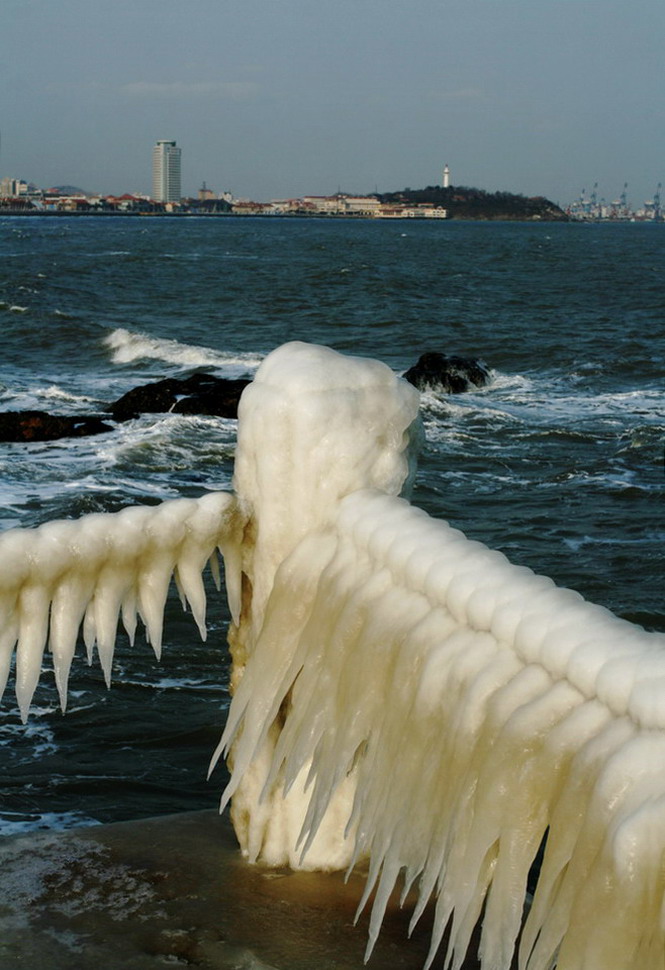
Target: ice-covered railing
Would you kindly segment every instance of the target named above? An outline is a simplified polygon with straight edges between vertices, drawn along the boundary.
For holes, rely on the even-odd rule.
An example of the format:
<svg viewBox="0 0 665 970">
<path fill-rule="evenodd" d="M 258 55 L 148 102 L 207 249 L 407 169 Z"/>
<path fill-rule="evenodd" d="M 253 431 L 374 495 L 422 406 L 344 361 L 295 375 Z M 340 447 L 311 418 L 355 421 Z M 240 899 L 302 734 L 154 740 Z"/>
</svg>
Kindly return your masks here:
<svg viewBox="0 0 665 970">
<path fill-rule="evenodd" d="M 27 533 L 11 532 L 0 545 L 4 617 L 2 656 L 6 661 L 18 636 L 17 682 L 24 712 L 38 673 L 51 604 L 51 643 L 62 693 L 79 621 L 90 648 L 95 640 L 107 670 L 119 609 L 131 631 L 136 611 L 144 616 L 152 643 L 159 643 L 165 591 L 172 571 L 203 626 L 200 571 L 216 546 L 224 547 L 235 622 L 230 633 L 235 693 L 225 733 L 215 757 L 227 753 L 233 774 L 226 793 L 241 846 L 252 862 L 336 869 L 370 857 L 366 899 L 374 891 L 369 950 L 379 930 L 387 898 L 399 876 L 419 893 L 414 923 L 431 897 L 436 897 L 432 957 L 448 926 L 448 961 L 460 968 L 475 924 L 482 919 L 481 959 L 484 970 L 508 970 L 521 926 L 520 967 L 532 970 L 662 970 L 665 956 L 665 637 L 647 633 L 475 542 L 396 497 L 412 474 L 411 447 L 418 435 L 418 394 L 378 362 L 342 357 L 327 349 L 292 343 L 269 355 L 241 400 L 234 498 L 224 495 L 49 526 Z M 546 847 L 532 904 L 523 924 L 528 872 L 545 837 Z"/>
<path fill-rule="evenodd" d="M 662 968 L 665 823 L 665 727 L 663 641 L 525 569 L 399 499 L 374 491 L 359 491 L 341 500 L 334 524 L 306 537 L 279 569 L 260 635 L 232 705 L 223 743 L 239 734 L 228 798 L 253 762 L 276 718 L 287 708 L 265 783 L 268 791 L 278 775 L 288 789 L 306 771 L 310 784 L 300 846 L 304 853 L 338 787 L 347 786 L 349 826 L 355 833 L 352 858 L 371 857 L 365 900 L 376 887 L 370 930 L 370 949 L 379 931 L 387 899 L 401 873 L 406 887 L 417 886 L 420 897 L 414 923 L 433 892 L 437 897 L 432 955 L 452 918 L 449 948 L 453 967 L 460 967 L 483 907 L 482 967 L 508 969 L 521 924 L 529 871 L 547 831 L 547 846 L 535 896 L 521 939 L 522 966 L 547 970 L 558 952 L 559 968 Z"/>
<path fill-rule="evenodd" d="M 188 603 L 201 634 L 205 638 L 205 593 L 201 573 L 208 562 L 219 584 L 218 548 L 225 558 L 228 601 L 237 611 L 239 602 L 239 552 L 242 524 L 234 496 L 228 493 L 211 493 L 197 500 L 179 499 L 154 507 L 130 507 L 113 514 L 93 514 L 76 521 L 55 521 L 32 530 L 14 529 L 0 535 L 0 698 L 6 685 L 13 652 L 16 646 L 15 686 L 18 705 L 25 721 L 40 674 L 46 644 L 51 653 L 62 709 L 66 708 L 67 684 L 80 626 L 90 661 L 96 648 L 107 681 L 109 685 L 119 617 L 133 643 L 138 616 L 145 625 L 147 638 L 159 658 L 161 650 L 164 606 L 172 577 L 175 581 L 184 604 Z"/>
</svg>

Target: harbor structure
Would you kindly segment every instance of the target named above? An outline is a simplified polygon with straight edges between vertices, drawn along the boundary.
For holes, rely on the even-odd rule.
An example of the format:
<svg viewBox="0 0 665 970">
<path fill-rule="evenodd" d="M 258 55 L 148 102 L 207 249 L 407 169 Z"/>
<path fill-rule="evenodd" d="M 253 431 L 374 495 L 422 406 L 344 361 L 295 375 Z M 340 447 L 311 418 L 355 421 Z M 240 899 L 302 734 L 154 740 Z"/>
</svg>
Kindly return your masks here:
<svg viewBox="0 0 665 970">
<path fill-rule="evenodd" d="M 158 140 L 153 149 L 153 197 L 155 201 L 167 203 L 179 202 L 182 196 L 181 187 L 181 150 L 173 140 Z"/>
</svg>

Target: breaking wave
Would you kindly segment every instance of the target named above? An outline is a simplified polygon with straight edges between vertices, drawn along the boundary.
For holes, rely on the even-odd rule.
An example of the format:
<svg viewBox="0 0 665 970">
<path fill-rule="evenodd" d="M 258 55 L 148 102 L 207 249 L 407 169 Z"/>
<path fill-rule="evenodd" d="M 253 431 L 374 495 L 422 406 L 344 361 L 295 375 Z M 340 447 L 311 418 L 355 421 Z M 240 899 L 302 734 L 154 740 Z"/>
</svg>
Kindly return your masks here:
<svg viewBox="0 0 665 970">
<path fill-rule="evenodd" d="M 187 344 L 174 339 L 154 337 L 144 333 L 130 331 L 124 328 L 118 328 L 104 339 L 104 344 L 111 352 L 113 363 L 118 365 L 129 364 L 148 359 L 162 361 L 182 368 L 203 367 L 213 367 L 224 370 L 228 376 L 240 376 L 254 371 L 261 361 L 262 357 L 251 353 L 226 353 L 202 346 Z"/>
</svg>

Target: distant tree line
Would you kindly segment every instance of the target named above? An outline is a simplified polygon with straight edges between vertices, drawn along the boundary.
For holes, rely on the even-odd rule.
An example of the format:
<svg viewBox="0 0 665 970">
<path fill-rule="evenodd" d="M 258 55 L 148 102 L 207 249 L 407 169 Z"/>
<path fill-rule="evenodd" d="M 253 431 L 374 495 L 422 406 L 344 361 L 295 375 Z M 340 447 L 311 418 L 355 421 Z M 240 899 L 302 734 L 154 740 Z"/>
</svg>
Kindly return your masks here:
<svg viewBox="0 0 665 970">
<path fill-rule="evenodd" d="M 379 194 L 379 198 L 383 203 L 424 204 L 447 208 L 449 218 L 499 220 L 567 220 L 567 216 L 557 205 L 542 196 L 530 197 L 501 191 L 493 192 L 462 186 L 430 186 L 420 189 L 406 188 L 398 192 Z"/>
</svg>

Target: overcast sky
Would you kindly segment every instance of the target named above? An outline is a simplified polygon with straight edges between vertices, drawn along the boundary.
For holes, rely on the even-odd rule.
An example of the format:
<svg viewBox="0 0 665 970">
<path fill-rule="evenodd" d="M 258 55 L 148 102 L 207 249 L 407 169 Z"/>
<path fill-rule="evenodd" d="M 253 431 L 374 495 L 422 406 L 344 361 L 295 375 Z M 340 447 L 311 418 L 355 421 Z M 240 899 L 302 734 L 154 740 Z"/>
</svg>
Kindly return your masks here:
<svg viewBox="0 0 665 970">
<path fill-rule="evenodd" d="M 20 177 L 44 187 L 68 183 L 102 193 L 151 192 L 151 147 L 157 139 L 175 139 L 182 150 L 183 193 L 194 195 L 204 179 L 213 190 L 261 200 L 310 194 L 385 191 L 440 183 L 443 163 L 450 165 L 452 184 L 543 195 L 564 204 L 599 182 L 598 195 L 613 201 L 628 181 L 628 196 L 635 206 L 652 197 L 659 180 L 665 182 L 665 0 L 237 0 L 0 0 L 0 176 Z"/>
</svg>

